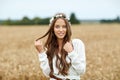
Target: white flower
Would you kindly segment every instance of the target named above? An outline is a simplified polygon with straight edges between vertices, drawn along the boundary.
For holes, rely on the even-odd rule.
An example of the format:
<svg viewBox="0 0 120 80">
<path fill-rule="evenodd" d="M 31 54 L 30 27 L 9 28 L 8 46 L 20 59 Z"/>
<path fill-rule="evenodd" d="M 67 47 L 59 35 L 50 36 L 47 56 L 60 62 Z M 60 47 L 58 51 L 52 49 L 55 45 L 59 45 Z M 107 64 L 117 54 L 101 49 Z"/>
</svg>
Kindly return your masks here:
<svg viewBox="0 0 120 80">
<path fill-rule="evenodd" d="M 60 16 L 58 15 L 55 16 L 56 18 Z"/>
<path fill-rule="evenodd" d="M 56 18 L 61 17 L 62 17 L 62 14 L 59 14 L 55 16 Z"/>
<path fill-rule="evenodd" d="M 50 20 L 50 25 L 54 19 L 53 16 Z"/>
<path fill-rule="evenodd" d="M 62 14 L 58 15 L 61 17 L 62 17 Z"/>
<path fill-rule="evenodd" d="M 69 17 L 66 18 L 69 22 L 70 18 Z"/>
</svg>

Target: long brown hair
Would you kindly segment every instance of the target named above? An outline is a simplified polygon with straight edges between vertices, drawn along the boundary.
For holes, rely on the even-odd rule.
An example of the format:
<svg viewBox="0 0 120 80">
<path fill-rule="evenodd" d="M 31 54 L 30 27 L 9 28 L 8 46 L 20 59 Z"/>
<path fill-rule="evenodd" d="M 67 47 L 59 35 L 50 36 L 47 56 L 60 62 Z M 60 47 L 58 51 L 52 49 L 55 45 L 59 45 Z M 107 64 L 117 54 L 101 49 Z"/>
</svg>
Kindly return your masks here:
<svg viewBox="0 0 120 80">
<path fill-rule="evenodd" d="M 63 48 L 64 44 L 68 41 L 70 41 L 72 33 L 71 30 L 70 26 L 71 26 L 68 20 L 65 15 L 66 14 L 60 13 L 59 13 L 55 15 L 54 18 L 50 24 L 50 27 L 48 31 L 41 37 L 36 40 L 38 40 L 47 36 L 48 36 L 46 41 L 44 47 L 48 49 L 47 50 L 46 52 L 49 63 L 50 68 L 51 72 L 50 71 L 50 76 L 53 75 L 53 62 L 52 61 L 54 56 L 56 56 L 56 66 L 58 69 L 60 74 L 64 75 L 68 75 L 68 71 L 70 66 L 70 63 L 67 63 L 66 58 L 66 57 L 68 54 L 67 53 Z M 67 28 L 66 34 L 63 40 L 61 52 L 61 57 L 59 57 L 58 53 L 59 49 L 59 45 L 58 44 L 56 35 L 54 33 L 54 27 L 55 23 L 59 17 L 60 18 L 61 18 L 65 21 L 66 25 L 66 30 Z M 63 15 L 61 16 L 56 16 L 58 15 Z"/>
</svg>

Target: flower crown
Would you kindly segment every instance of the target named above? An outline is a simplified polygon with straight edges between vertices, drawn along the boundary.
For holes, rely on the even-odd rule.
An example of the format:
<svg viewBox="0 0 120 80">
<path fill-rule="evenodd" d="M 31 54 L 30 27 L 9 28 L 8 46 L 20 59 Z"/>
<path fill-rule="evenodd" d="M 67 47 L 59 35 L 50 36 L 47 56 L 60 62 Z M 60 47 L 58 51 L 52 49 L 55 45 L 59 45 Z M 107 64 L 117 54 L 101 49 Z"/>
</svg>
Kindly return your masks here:
<svg viewBox="0 0 120 80">
<path fill-rule="evenodd" d="M 52 23 L 54 19 L 59 18 L 63 18 L 67 20 L 68 20 L 68 23 L 70 19 L 65 16 L 61 14 L 57 14 L 57 15 L 52 17 L 50 20 L 50 25 Z"/>
</svg>

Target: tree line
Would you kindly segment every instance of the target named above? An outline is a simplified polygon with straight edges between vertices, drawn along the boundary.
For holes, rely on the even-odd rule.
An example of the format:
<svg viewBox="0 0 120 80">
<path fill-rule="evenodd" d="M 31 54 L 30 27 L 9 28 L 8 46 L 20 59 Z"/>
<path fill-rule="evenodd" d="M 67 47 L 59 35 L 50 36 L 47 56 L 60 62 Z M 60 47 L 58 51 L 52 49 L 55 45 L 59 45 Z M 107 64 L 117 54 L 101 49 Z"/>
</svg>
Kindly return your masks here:
<svg viewBox="0 0 120 80">
<path fill-rule="evenodd" d="M 34 17 L 36 18 L 31 19 L 26 16 L 25 16 L 20 20 L 13 20 L 9 19 L 5 20 L 0 20 L 0 25 L 48 25 L 49 23 L 50 17 L 46 18 Z M 120 17 L 118 16 L 114 19 L 103 19 L 99 20 L 99 23 L 120 23 Z M 75 14 L 76 13 L 71 13 L 70 16 L 70 20 L 71 24 L 80 24 L 82 21 L 78 19 L 77 18 Z"/>
<path fill-rule="evenodd" d="M 26 16 L 25 16 L 20 20 L 13 20 L 9 19 L 0 21 L 0 24 L 3 25 L 48 25 L 49 23 L 50 18 L 48 17 L 49 18 L 44 18 L 36 17 L 32 19 L 30 19 Z M 80 24 L 80 20 L 77 19 L 75 13 L 71 13 L 70 18 L 71 25 L 72 24 Z"/>
<path fill-rule="evenodd" d="M 110 19 L 112 20 L 108 19 L 107 20 L 105 19 L 99 21 L 102 23 L 120 23 L 120 17 L 118 16 L 114 19 Z"/>
</svg>

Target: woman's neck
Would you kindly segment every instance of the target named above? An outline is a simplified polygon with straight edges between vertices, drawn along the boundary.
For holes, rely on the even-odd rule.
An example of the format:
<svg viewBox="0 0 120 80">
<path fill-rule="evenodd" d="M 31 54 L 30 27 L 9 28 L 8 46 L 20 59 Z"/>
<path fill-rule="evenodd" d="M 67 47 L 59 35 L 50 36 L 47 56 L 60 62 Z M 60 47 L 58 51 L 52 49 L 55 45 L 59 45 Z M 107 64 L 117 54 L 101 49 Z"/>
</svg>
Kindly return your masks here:
<svg viewBox="0 0 120 80">
<path fill-rule="evenodd" d="M 61 39 L 58 40 L 59 50 L 59 54 L 61 51 L 63 40 Z"/>
</svg>

